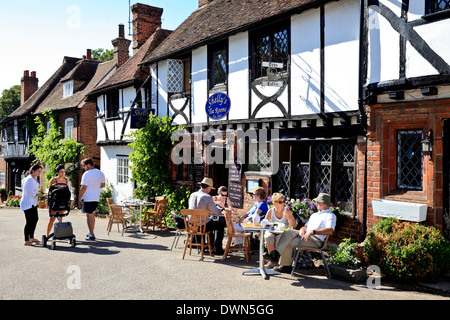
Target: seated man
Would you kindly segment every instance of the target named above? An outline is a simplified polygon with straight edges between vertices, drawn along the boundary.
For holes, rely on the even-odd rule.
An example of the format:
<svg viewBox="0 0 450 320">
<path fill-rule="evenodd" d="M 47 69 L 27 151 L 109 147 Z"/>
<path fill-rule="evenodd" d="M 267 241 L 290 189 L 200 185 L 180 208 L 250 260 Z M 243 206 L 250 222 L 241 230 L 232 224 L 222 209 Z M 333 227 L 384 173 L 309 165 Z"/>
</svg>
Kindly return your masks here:
<svg viewBox="0 0 450 320">
<path fill-rule="evenodd" d="M 201 183 L 201 187 L 199 191 L 192 193 L 189 198 L 189 209 L 195 209 L 208 210 L 211 214 L 216 216 L 222 213 L 222 209 L 218 207 L 215 203 L 213 199 L 209 194 L 213 187 L 213 182 L 211 178 L 204 178 Z M 206 224 L 206 231 L 210 231 L 210 239 L 211 243 L 214 248 L 214 253 L 219 255 L 224 253 L 222 246 L 223 239 L 224 235 L 224 229 L 226 226 L 225 220 L 221 219 L 213 220 L 208 217 L 208 221 Z M 213 231 L 217 231 L 217 237 L 216 239 Z"/>
<path fill-rule="evenodd" d="M 294 230 L 292 229 L 284 232 L 280 238 L 278 243 L 275 248 L 271 253 L 265 253 L 264 258 L 275 263 L 279 263 L 280 267 L 274 269 L 277 271 L 290 273 L 292 269 L 292 261 L 293 249 L 299 245 L 302 238 L 302 248 L 318 248 L 322 247 L 327 235 L 331 235 L 334 231 L 336 224 L 336 217 L 328 208 L 332 206 L 330 194 L 320 193 L 318 197 L 314 199 L 317 203 L 318 209 L 319 211 L 311 215 L 307 223 L 299 230 Z"/>
</svg>

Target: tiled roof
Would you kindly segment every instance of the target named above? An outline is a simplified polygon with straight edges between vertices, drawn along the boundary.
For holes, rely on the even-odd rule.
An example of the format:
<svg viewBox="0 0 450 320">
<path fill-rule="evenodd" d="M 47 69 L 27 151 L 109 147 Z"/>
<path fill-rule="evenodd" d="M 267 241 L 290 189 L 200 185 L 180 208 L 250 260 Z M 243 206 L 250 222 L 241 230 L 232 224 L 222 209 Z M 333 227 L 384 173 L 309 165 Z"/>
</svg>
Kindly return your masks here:
<svg viewBox="0 0 450 320">
<path fill-rule="evenodd" d="M 117 69 L 115 73 L 103 83 L 94 89 L 89 95 L 95 95 L 110 87 L 127 83 L 134 80 L 143 81 L 149 76 L 142 72 L 139 67 L 139 64 L 150 56 L 152 52 L 172 31 L 161 29 L 157 29 L 153 34 L 136 52 L 130 59 Z"/>
<path fill-rule="evenodd" d="M 76 67 L 74 68 L 64 77 L 38 106 L 33 114 L 39 114 L 49 109 L 54 110 L 58 110 L 77 107 L 82 107 L 87 95 L 92 89 L 100 83 L 115 66 L 115 62 L 113 60 L 101 63 L 97 61 L 84 59 L 79 61 Z M 66 98 L 63 98 L 63 82 L 70 79 L 81 81 L 85 81 L 85 83 L 70 96 Z"/>
<path fill-rule="evenodd" d="M 324 3 L 332 1 L 333 0 L 214 0 L 208 4 L 199 8 L 190 15 L 153 53 L 143 64 L 154 62 L 168 57 L 172 54 L 180 53 L 199 46 L 207 42 L 228 34 L 232 34 L 239 31 L 265 21 L 279 17 L 286 14 L 298 13 L 308 9 L 317 7 Z"/>
<path fill-rule="evenodd" d="M 33 112 L 37 107 L 49 94 L 59 83 L 61 78 L 65 77 L 76 65 L 80 59 L 71 57 L 64 57 L 62 65 L 58 69 L 33 95 L 13 112 L 8 116 L 1 121 L 3 122 L 7 122 L 11 120 L 25 115 Z"/>
</svg>

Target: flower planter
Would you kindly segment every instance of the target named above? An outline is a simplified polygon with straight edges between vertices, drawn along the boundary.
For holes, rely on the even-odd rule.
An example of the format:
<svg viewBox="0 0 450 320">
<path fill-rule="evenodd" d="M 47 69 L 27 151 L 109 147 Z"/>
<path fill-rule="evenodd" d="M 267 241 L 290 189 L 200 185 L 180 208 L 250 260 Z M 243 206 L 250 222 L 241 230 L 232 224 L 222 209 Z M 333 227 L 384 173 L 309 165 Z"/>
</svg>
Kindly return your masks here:
<svg viewBox="0 0 450 320">
<path fill-rule="evenodd" d="M 332 275 L 333 279 L 336 279 L 355 283 L 359 283 L 367 281 L 368 276 L 367 274 L 367 270 L 365 269 L 358 269 L 345 266 L 329 264 L 329 268 Z"/>
<path fill-rule="evenodd" d="M 379 199 L 381 200 L 373 200 L 372 202 L 373 212 L 375 216 L 387 217 L 391 217 L 396 218 L 400 220 L 412 221 L 417 222 L 425 221 L 427 213 L 427 205 L 423 204 L 404 202 L 399 201 L 385 200 Z"/>
</svg>

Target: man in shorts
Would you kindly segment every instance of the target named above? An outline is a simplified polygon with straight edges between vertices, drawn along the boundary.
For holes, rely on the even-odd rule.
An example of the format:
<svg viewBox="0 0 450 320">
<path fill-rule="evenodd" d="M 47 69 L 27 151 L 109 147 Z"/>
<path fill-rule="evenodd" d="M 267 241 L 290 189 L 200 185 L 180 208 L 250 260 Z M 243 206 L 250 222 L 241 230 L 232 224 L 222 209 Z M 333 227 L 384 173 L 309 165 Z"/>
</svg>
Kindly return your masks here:
<svg viewBox="0 0 450 320">
<path fill-rule="evenodd" d="M 87 224 L 89 232 L 86 236 L 86 240 L 95 240 L 94 228 L 95 224 L 95 215 L 94 213 L 97 208 L 99 202 L 100 196 L 100 189 L 105 187 L 105 175 L 99 170 L 95 168 L 92 159 L 87 158 L 81 161 L 81 166 L 85 171 L 82 177 L 81 181 L 81 185 L 79 195 L 79 207 L 81 207 L 82 212 L 86 214 L 87 220 Z"/>
</svg>

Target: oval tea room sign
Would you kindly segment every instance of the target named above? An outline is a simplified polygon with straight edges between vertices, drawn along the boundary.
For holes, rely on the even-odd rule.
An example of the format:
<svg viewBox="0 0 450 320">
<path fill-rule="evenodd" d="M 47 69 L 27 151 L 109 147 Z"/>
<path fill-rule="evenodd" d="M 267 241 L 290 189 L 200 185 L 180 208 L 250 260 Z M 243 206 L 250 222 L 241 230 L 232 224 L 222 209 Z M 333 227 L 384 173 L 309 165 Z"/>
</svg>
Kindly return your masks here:
<svg viewBox="0 0 450 320">
<path fill-rule="evenodd" d="M 206 112 L 209 117 L 215 120 L 218 120 L 224 118 L 227 114 L 229 112 L 231 103 L 229 98 L 226 94 L 222 93 L 216 93 L 211 96 L 208 100 L 206 104 Z"/>
</svg>

